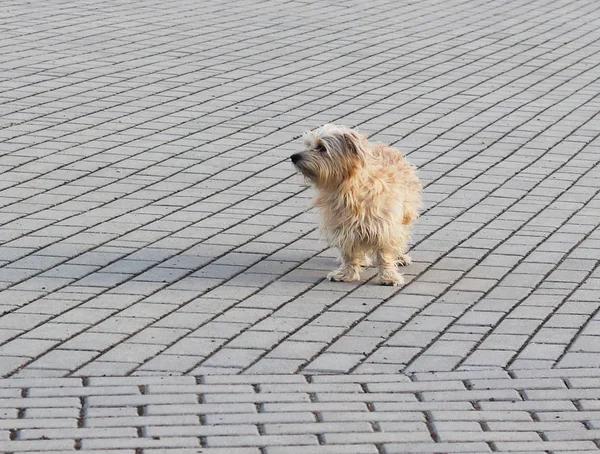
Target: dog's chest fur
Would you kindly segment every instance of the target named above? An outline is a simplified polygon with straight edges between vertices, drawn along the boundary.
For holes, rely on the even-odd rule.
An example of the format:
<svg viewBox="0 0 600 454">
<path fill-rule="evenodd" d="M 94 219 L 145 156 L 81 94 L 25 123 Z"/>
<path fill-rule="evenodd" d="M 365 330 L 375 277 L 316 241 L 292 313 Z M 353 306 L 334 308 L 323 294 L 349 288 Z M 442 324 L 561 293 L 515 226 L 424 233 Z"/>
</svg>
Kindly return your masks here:
<svg viewBox="0 0 600 454">
<path fill-rule="evenodd" d="M 403 216 L 402 203 L 397 193 L 383 181 L 367 180 L 362 182 L 354 180 L 340 187 L 338 191 L 319 191 L 315 204 L 321 211 L 321 230 L 333 243 L 337 243 L 341 240 L 361 243 L 366 246 L 370 245 L 374 246 L 382 241 L 389 241 L 389 234 L 394 225 L 401 225 Z"/>
</svg>

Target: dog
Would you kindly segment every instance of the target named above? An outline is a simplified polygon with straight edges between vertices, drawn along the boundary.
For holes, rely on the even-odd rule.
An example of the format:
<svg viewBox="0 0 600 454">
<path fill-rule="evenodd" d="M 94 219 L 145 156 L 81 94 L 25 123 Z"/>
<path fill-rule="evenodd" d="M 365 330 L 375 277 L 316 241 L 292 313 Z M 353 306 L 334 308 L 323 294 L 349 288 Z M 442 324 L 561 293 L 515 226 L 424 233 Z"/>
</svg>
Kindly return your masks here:
<svg viewBox="0 0 600 454">
<path fill-rule="evenodd" d="M 371 265 L 371 256 L 376 259 L 379 282 L 383 285 L 399 286 L 405 283 L 396 266 L 411 264 L 411 259 L 407 252 L 407 245 L 412 227 L 419 215 L 422 187 L 416 168 L 407 161 L 398 150 L 384 144 L 370 143 L 366 137 L 351 129 L 333 124 L 327 124 L 317 129 L 304 134 L 304 150 L 289 157 L 294 166 L 318 192 L 313 205 L 319 209 L 321 216 L 321 230 L 331 246 L 337 247 L 340 254 L 340 267 L 327 275 L 328 280 L 350 282 L 359 280 L 362 267 Z"/>
</svg>

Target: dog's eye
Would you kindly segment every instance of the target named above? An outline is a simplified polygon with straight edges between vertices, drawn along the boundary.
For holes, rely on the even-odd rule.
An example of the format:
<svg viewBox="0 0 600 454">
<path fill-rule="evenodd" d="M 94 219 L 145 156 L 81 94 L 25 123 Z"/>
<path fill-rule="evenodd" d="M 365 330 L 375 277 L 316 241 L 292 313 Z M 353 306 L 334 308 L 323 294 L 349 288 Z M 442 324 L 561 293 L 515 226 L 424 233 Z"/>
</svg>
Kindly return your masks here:
<svg viewBox="0 0 600 454">
<path fill-rule="evenodd" d="M 317 147 L 317 151 L 320 153 L 326 153 L 327 151 L 327 150 L 324 145 L 320 144 Z"/>
</svg>

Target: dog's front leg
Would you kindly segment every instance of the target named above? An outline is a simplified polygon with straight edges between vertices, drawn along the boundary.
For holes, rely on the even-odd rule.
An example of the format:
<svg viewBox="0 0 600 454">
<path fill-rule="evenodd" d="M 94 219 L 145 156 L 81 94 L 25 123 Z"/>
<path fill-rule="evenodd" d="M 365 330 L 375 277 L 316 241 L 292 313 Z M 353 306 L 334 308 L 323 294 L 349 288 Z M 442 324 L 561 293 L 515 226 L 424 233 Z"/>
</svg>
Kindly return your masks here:
<svg viewBox="0 0 600 454">
<path fill-rule="evenodd" d="M 331 272 L 326 277 L 331 281 L 338 281 L 351 282 L 360 280 L 361 263 L 364 259 L 364 254 L 358 254 L 354 251 L 350 250 L 346 251 L 340 250 L 341 255 L 340 259 L 341 263 L 338 269 Z"/>
<path fill-rule="evenodd" d="M 397 269 L 396 265 L 398 258 L 397 252 L 385 250 L 381 250 L 377 252 L 377 263 L 379 275 L 379 280 L 382 285 L 399 286 L 404 284 L 404 279 Z"/>
</svg>

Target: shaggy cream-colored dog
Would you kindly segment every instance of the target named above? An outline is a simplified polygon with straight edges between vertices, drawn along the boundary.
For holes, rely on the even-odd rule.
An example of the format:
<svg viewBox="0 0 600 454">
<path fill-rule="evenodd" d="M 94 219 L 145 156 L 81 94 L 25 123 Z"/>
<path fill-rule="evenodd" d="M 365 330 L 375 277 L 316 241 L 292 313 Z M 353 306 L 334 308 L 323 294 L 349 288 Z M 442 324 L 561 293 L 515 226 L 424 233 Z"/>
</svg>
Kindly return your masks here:
<svg viewBox="0 0 600 454">
<path fill-rule="evenodd" d="M 370 264 L 372 256 L 376 259 L 380 283 L 386 285 L 402 285 L 405 281 L 396 266 L 412 262 L 406 251 L 411 228 L 417 218 L 421 202 L 422 187 L 414 167 L 396 150 L 386 145 L 369 143 L 366 137 L 348 128 L 331 124 L 327 124 L 304 135 L 305 150 L 291 156 L 291 161 L 298 170 L 318 191 L 314 205 L 319 208 L 322 217 L 321 229 L 331 245 L 339 248 L 341 265 L 338 269 L 329 273 L 328 280 L 353 282 L 359 279 L 362 267 Z"/>
</svg>

